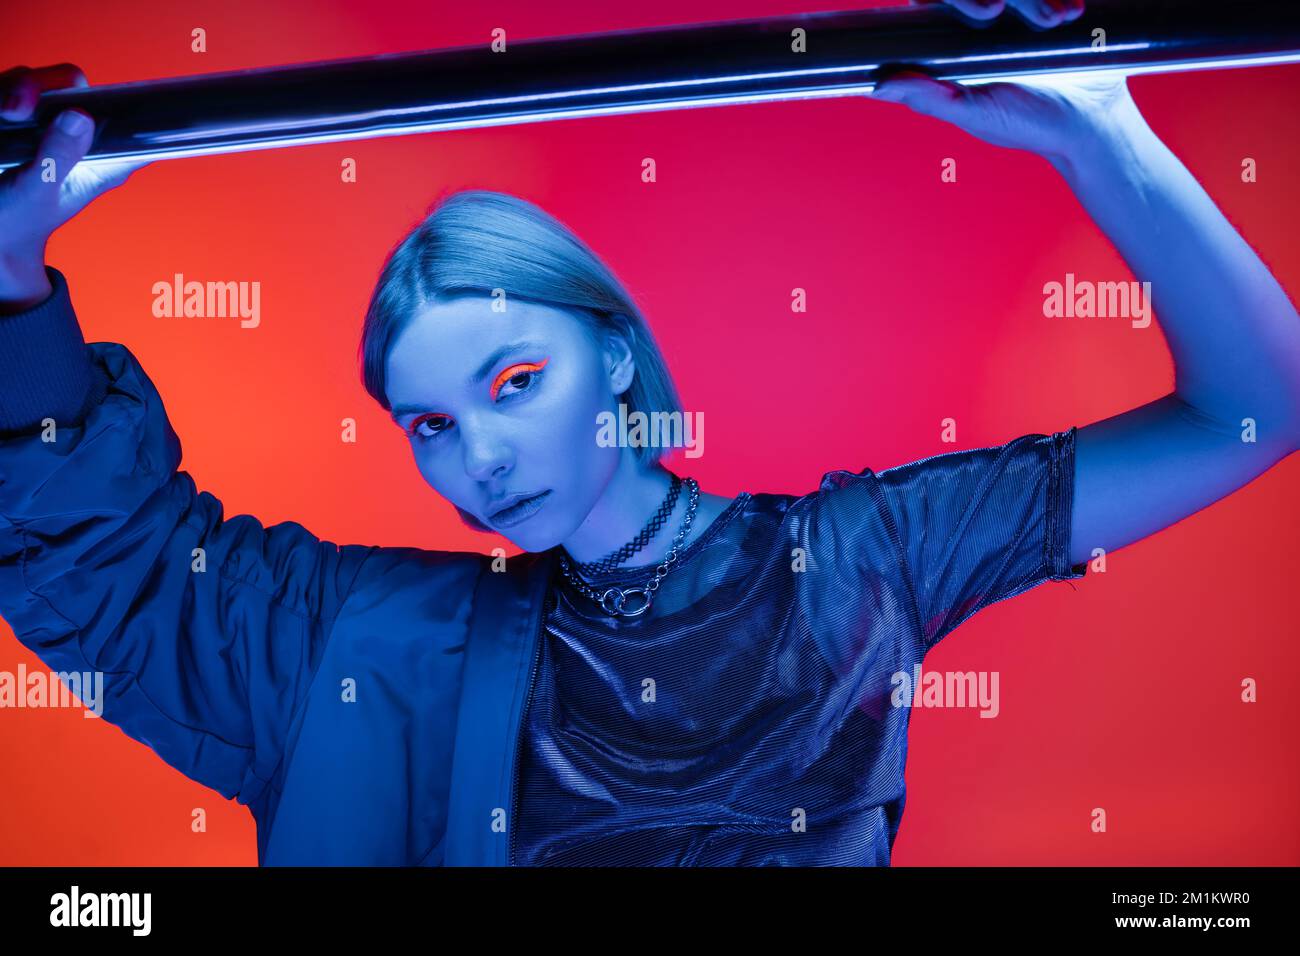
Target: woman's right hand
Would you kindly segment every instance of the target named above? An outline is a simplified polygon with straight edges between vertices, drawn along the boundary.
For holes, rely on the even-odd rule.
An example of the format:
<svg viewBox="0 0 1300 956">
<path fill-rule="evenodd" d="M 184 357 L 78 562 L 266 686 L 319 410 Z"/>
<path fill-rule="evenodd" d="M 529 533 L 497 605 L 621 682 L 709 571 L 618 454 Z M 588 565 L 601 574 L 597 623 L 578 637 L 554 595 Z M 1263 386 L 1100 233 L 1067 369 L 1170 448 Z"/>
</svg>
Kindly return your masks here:
<svg viewBox="0 0 1300 956">
<path fill-rule="evenodd" d="M 0 173 L 0 312 L 19 312 L 43 301 L 52 292 L 44 266 L 45 246 L 52 232 L 101 194 L 123 183 L 134 170 L 149 164 L 145 161 L 128 161 L 90 166 L 77 165 L 91 146 L 94 122 L 83 111 L 71 109 L 62 112 L 44 129 L 34 161 Z M 83 72 L 74 65 L 65 63 L 34 69 L 19 67 L 0 73 L 0 120 L 16 121 L 30 120 L 42 91 L 89 85 Z"/>
</svg>

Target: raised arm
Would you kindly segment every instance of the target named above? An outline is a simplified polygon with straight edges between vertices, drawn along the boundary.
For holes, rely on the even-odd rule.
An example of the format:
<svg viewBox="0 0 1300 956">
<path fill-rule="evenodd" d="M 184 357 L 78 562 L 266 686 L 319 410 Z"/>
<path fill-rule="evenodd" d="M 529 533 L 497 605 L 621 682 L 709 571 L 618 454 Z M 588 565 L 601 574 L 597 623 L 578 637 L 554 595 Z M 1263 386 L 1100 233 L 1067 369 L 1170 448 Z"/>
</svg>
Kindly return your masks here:
<svg viewBox="0 0 1300 956">
<path fill-rule="evenodd" d="M 1088 560 L 1095 548 L 1111 551 L 1161 530 L 1243 486 L 1300 447 L 1300 318 L 1281 286 L 1182 164 L 1147 126 L 1121 77 L 1098 75 L 1068 83 L 959 85 L 909 73 L 886 81 L 873 95 L 950 122 L 993 144 L 1034 151 L 1052 163 L 1128 264 L 1138 282 L 1150 282 L 1151 300 L 1175 364 L 1175 388 L 1160 399 L 1078 429 L 1070 557 L 1073 564 Z M 1063 0 L 1063 11 L 1044 15 L 1033 0 L 1012 0 L 1025 16 L 1046 26 L 1079 16 L 1084 4 Z M 998 15 L 1003 4 L 981 7 L 972 0 L 950 0 L 952 5 L 978 18 Z"/>
<path fill-rule="evenodd" d="M 55 125 L 46 131 L 37 162 L 0 176 L 0 613 L 23 644 L 55 672 L 102 674 L 101 715 L 191 778 L 255 808 L 282 759 L 292 716 L 303 700 L 342 606 L 374 549 L 319 540 L 294 522 L 264 527 L 250 515 L 225 516 L 221 501 L 198 488 L 180 466 L 181 448 L 154 387 L 130 351 L 118 343 L 84 344 L 63 274 L 43 264 L 48 233 L 129 172 L 121 168 L 107 177 L 74 166 L 89 144 L 89 128 L 72 134 Z M 79 76 L 72 67 L 22 73 L 18 105 L 7 109 L 8 119 L 30 115 L 38 84 L 61 85 Z M 52 178 L 41 176 L 44 157 L 54 161 Z M 15 77 L 0 80 L 0 103 Z"/>
</svg>

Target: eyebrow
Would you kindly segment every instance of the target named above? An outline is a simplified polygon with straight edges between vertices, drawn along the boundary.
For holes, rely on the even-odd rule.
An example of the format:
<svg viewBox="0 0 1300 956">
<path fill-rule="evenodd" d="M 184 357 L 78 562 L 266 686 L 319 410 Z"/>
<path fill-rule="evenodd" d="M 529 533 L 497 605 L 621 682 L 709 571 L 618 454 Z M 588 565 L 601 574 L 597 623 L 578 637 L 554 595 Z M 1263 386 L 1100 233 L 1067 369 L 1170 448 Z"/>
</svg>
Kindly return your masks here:
<svg viewBox="0 0 1300 956">
<path fill-rule="evenodd" d="M 544 348 L 540 343 L 529 341 L 521 341 L 504 345 L 494 351 L 470 377 L 466 383 L 466 387 L 471 387 L 483 381 L 491 372 L 496 365 L 504 359 L 521 353 Z M 407 404 L 394 407 L 390 413 L 392 418 L 396 419 L 407 414 L 423 411 L 427 406 L 420 404 Z"/>
</svg>

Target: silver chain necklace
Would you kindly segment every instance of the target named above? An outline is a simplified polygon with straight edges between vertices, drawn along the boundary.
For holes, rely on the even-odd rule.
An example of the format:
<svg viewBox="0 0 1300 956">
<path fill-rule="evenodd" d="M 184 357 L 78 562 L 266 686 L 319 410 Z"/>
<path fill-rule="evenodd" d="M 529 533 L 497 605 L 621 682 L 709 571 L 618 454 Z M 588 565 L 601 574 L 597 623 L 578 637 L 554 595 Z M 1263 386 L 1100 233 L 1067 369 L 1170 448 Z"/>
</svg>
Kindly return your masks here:
<svg viewBox="0 0 1300 956">
<path fill-rule="evenodd" d="M 699 484 L 692 478 L 684 479 L 690 491 L 690 499 L 681 527 L 668 554 L 647 583 L 641 586 L 631 587 L 612 586 L 599 591 L 593 588 L 575 574 L 565 554 L 561 552 L 559 559 L 561 569 L 567 580 L 586 596 L 598 604 L 610 615 L 621 617 L 636 617 L 646 612 L 650 607 L 654 593 L 677 559 L 679 549 L 688 531 L 696 510 L 699 494 Z M 629 610 L 627 604 L 628 598 L 634 598 L 634 609 Z M 635 606 L 635 601 L 643 601 L 639 606 Z"/>
</svg>

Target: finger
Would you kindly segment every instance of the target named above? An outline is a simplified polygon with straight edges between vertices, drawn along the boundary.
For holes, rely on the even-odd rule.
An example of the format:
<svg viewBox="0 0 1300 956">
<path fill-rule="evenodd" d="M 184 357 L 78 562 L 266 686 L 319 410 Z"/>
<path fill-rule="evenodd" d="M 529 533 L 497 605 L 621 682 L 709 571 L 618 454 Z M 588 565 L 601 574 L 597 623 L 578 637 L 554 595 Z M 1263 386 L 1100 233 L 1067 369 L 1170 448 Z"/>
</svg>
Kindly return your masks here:
<svg viewBox="0 0 1300 956">
<path fill-rule="evenodd" d="M 989 112 L 992 89 L 1012 85 L 995 83 L 969 87 L 952 81 L 939 80 L 919 74 L 907 74 L 890 78 L 885 84 L 883 99 L 901 103 L 916 112 L 950 123 L 975 135 L 982 135 L 981 130 L 989 125 Z"/>
<path fill-rule="evenodd" d="M 1009 6 L 1016 10 L 1023 17 L 1038 26 L 1049 27 L 1076 19 L 1084 13 L 1084 0 L 911 0 L 912 4 L 929 6 L 941 3 L 946 4 L 969 18 L 977 20 L 990 20 L 998 16 Z"/>
<path fill-rule="evenodd" d="M 1077 19 L 1084 11 L 1084 0 L 1007 0 L 1007 5 L 1015 10 L 1032 23 L 1045 27 L 1055 26 L 1061 23 Z"/>
<path fill-rule="evenodd" d="M 1086 0 L 1059 0 L 1066 7 L 1065 22 L 1070 22 L 1077 19 L 1084 14 Z"/>
<path fill-rule="evenodd" d="M 921 5 L 931 5 L 942 2 L 963 14 L 974 19 L 981 20 L 991 19 L 999 15 L 1005 7 L 1005 0 L 913 0 L 914 3 Z"/>
<path fill-rule="evenodd" d="M 0 74 L 0 93 L 4 94 L 0 103 L 0 119 L 20 122 L 29 119 L 37 104 L 40 94 L 44 91 L 71 87 L 84 88 L 89 85 L 85 75 L 75 64 L 62 63 L 34 69 L 23 66 L 19 66 Z"/>
<path fill-rule="evenodd" d="M 32 71 L 28 67 L 20 66 L 0 73 L 0 100 L 0 119 L 12 121 L 22 121 L 28 118 L 34 108 L 39 92 L 39 86 L 31 76 Z"/>
<path fill-rule="evenodd" d="M 77 162 L 86 154 L 93 140 L 94 122 L 87 114 L 79 110 L 71 109 L 60 112 L 44 131 L 34 160 L 19 169 L 14 186 L 20 195 L 51 195 L 50 202 L 56 200 L 58 190 L 49 188 L 63 182 Z"/>
<path fill-rule="evenodd" d="M 74 64 L 65 62 L 34 69 L 32 73 L 44 90 L 48 90 L 71 87 L 88 87 L 88 81 L 83 71 Z"/>
<path fill-rule="evenodd" d="M 955 121 L 971 109 L 971 90 L 954 82 L 938 80 L 915 71 L 901 71 L 878 84 L 872 94 L 874 98 L 900 103 L 920 113 L 951 121 Z"/>
</svg>

